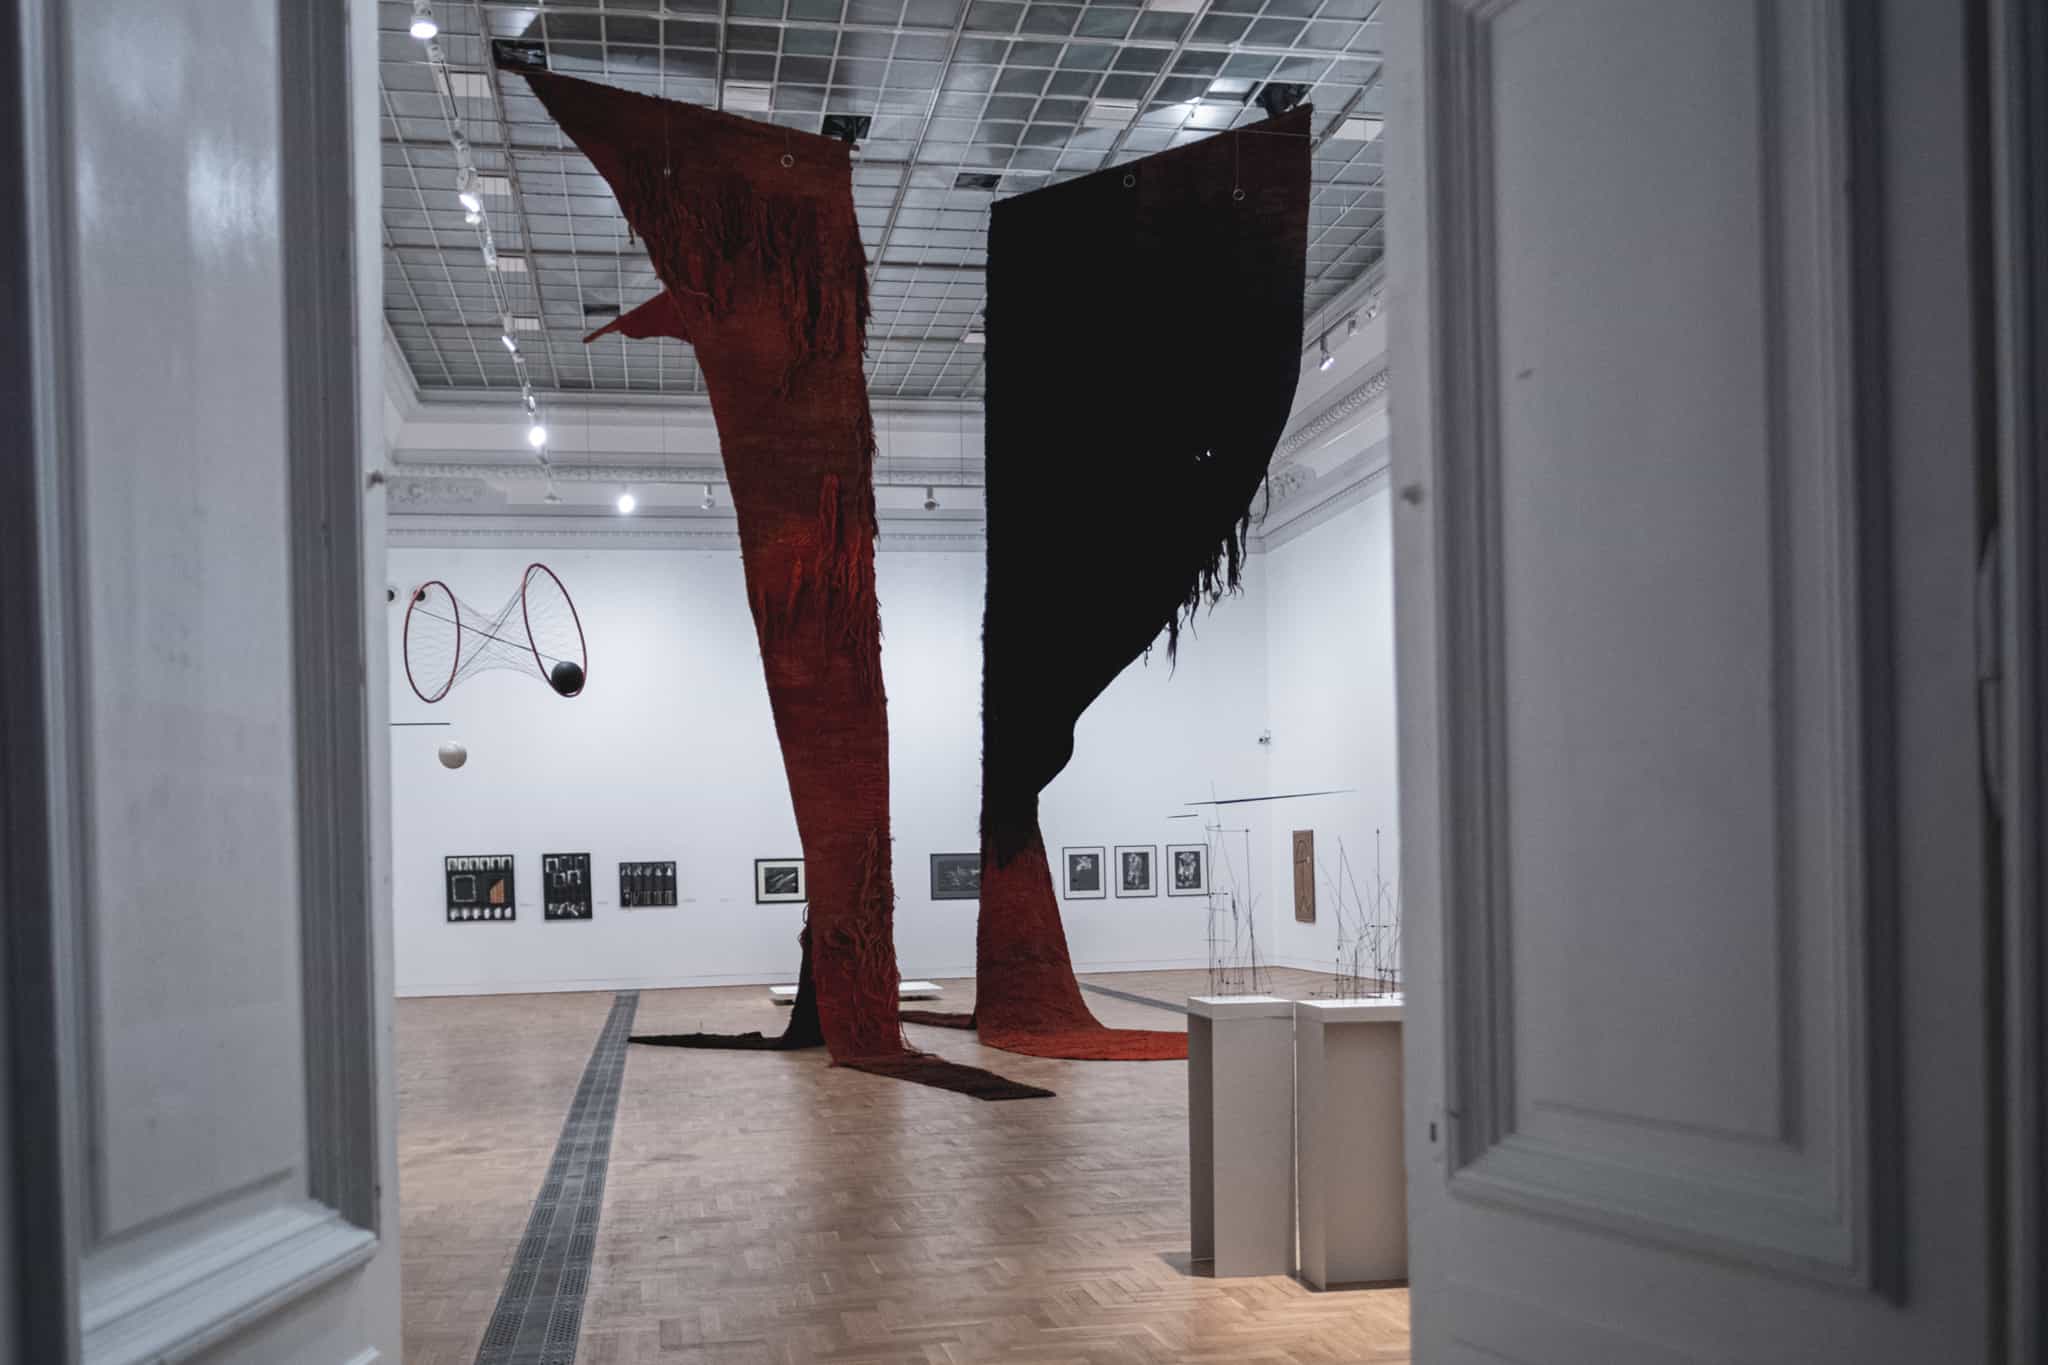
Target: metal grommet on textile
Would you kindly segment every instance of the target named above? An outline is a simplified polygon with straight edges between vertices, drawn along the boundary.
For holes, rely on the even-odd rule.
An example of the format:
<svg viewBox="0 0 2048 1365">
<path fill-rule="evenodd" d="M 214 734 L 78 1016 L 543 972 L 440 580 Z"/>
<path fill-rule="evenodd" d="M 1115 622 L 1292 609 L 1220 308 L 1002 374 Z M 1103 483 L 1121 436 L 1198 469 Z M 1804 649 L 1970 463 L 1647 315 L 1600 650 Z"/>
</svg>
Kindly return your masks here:
<svg viewBox="0 0 2048 1365">
<path fill-rule="evenodd" d="M 791 167 L 796 163 L 793 154 L 785 152 L 780 159 L 780 163 L 784 168 Z"/>
<path fill-rule="evenodd" d="M 1232 198 L 1234 202 L 1240 202 L 1244 200 L 1245 196 L 1245 190 L 1241 187 L 1234 187 L 1232 194 Z"/>
<path fill-rule="evenodd" d="M 1136 180 L 1135 173 L 1127 173 L 1124 175 L 1122 183 L 1125 188 L 1131 188 L 1135 186 Z"/>
</svg>

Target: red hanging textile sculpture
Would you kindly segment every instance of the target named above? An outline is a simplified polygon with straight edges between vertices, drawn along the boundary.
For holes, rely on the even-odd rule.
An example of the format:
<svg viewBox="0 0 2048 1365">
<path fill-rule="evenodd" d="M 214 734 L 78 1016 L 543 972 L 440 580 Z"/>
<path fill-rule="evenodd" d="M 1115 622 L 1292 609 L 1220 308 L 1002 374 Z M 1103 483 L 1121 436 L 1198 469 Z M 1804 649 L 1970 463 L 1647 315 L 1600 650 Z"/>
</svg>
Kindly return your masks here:
<svg viewBox="0 0 2048 1365">
<path fill-rule="evenodd" d="M 986 426 L 988 534 L 984 637 L 983 872 L 974 1022 L 984 1043 L 1028 1055 L 1108 1059 L 1185 1057 L 1185 1034 L 1105 1029 L 1086 1008 L 1073 973 L 1038 818 L 1038 795 L 1070 760 L 1080 713 L 1165 630 L 1171 657 L 1184 619 L 1239 584 L 1251 507 L 1292 404 L 1299 368 L 1308 218 L 1311 110 L 1305 106 L 1258 124 L 996 203 L 989 244 Z"/>
<path fill-rule="evenodd" d="M 640 1040 L 687 1046 L 797 1047 L 823 1041 L 836 1062 L 995 1099 L 1048 1094 L 905 1048 L 897 1016 L 886 714 L 874 565 L 873 432 L 862 365 L 867 307 L 865 260 L 851 198 L 849 148 L 837 141 L 540 71 L 513 67 L 611 186 L 631 227 L 644 240 L 666 293 L 615 324 L 630 335 L 686 335 L 705 376 L 737 517 L 746 584 L 805 859 L 809 897 L 799 1004 L 788 1033 L 779 1039 L 676 1036 Z"/>
</svg>

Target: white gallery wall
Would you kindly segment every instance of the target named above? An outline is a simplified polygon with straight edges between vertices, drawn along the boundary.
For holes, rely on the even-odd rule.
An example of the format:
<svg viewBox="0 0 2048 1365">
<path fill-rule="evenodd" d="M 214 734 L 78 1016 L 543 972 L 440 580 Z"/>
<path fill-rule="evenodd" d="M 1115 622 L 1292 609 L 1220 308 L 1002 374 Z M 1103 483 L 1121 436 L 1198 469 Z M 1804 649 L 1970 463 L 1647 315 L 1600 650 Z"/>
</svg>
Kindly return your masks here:
<svg viewBox="0 0 2048 1365">
<path fill-rule="evenodd" d="M 753 903 L 753 859 L 800 852 L 735 550 L 596 540 L 483 547 L 451 535 L 446 545 L 401 542 L 390 553 L 394 858 L 398 991 L 408 995 L 785 982 L 796 972 L 800 907 Z M 1335 954 L 1335 920 L 1293 925 L 1287 831 L 1313 826 L 1323 848 L 1369 849 L 1374 828 L 1391 829 L 1393 807 L 1391 653 L 1385 493 L 1354 493 L 1327 519 L 1250 560 L 1244 593 L 1200 615 L 1171 667 L 1162 648 L 1127 670 L 1081 719 L 1074 759 L 1045 793 L 1041 821 L 1057 873 L 1062 846 L 1201 843 L 1214 810 L 1188 803 L 1329 785 L 1361 788 L 1349 797 L 1223 808 L 1230 868 L 1254 908 L 1266 960 L 1327 969 Z M 973 971 L 976 903 L 930 899 L 929 855 L 977 848 L 982 550 L 964 539 L 958 552 L 886 549 L 877 557 L 890 711 L 899 964 L 908 975 L 959 976 Z M 420 703 L 402 676 L 401 619 L 412 586 L 439 577 L 464 601 L 491 611 L 513 592 L 530 561 L 547 561 L 573 593 L 589 642 L 589 683 L 580 698 L 560 699 L 535 676 L 489 671 L 457 685 L 441 704 Z M 1210 928 L 1206 901 L 1165 896 L 1063 901 L 1071 952 L 1081 970 L 1206 966 Z M 448 924 L 442 898 L 445 855 L 515 854 L 516 920 Z M 549 923 L 540 915 L 540 856 L 588 851 L 595 879 L 593 920 Z M 620 908 L 617 863 L 674 859 L 679 903 L 675 908 Z M 443 769 L 435 750 L 447 738 L 468 746 L 466 767 Z"/>
<path fill-rule="evenodd" d="M 1270 741 L 1267 779 L 1274 793 L 1338 790 L 1343 794 L 1269 803 L 1268 879 L 1274 961 L 1331 971 L 1339 951 L 1338 887 L 1348 908 L 1374 895 L 1376 840 L 1379 876 L 1391 895 L 1398 893 L 1396 745 L 1392 610 L 1390 497 L 1382 475 L 1346 494 L 1342 510 L 1254 559 L 1263 592 Z M 1295 918 L 1291 835 L 1294 830 L 1313 830 L 1318 871 L 1314 924 L 1298 923 Z"/>
<path fill-rule="evenodd" d="M 421 395 L 388 333 L 385 394 L 392 585 L 394 853 L 398 990 L 411 994 L 789 981 L 796 970 L 800 907 L 753 904 L 753 860 L 800 851 L 749 618 L 714 421 L 707 407 L 564 399 L 552 409 L 549 466 L 525 458 L 520 412 L 488 395 Z M 1248 903 L 1263 961 L 1328 970 L 1338 954 L 1334 907 L 1294 924 L 1290 831 L 1311 828 L 1333 876 L 1340 845 L 1366 878 L 1376 830 L 1393 880 L 1395 798 L 1384 315 L 1376 272 L 1311 318 L 1303 335 L 1329 341 L 1304 346 L 1293 411 L 1275 451 L 1243 594 L 1200 616 L 1172 668 L 1162 651 L 1128 669 L 1079 721 L 1075 757 L 1043 795 L 1042 825 L 1057 873 L 1062 846 L 1154 846 L 1212 842 L 1221 852 L 1212 882 Z M 898 965 L 910 975 L 959 976 L 973 967 L 976 903 L 930 899 L 929 856 L 977 847 L 982 539 L 980 404 L 889 403 L 876 407 L 883 661 L 890 701 Z M 565 702 L 534 678 L 489 673 L 461 685 L 438 707 L 417 701 L 398 667 L 403 594 L 433 576 L 487 611 L 504 601 L 534 559 L 557 568 L 583 611 L 593 666 L 585 695 Z M 1061 902 L 1073 959 L 1085 971 L 1208 964 L 1211 915 L 1203 898 L 1113 896 Z M 447 924 L 441 859 L 460 853 L 516 857 L 516 921 Z M 594 920 L 546 923 L 540 916 L 540 856 L 551 851 L 592 855 Z M 680 905 L 627 911 L 618 905 L 619 862 L 676 861 Z M 1190 803 L 1324 787 L 1352 788 L 1339 798 L 1216 807 Z M 469 766 L 450 773 L 433 756 L 443 737 L 468 745 Z M 639 505 L 630 519 L 611 514 L 613 499 L 630 491 Z"/>
<path fill-rule="evenodd" d="M 392 657 L 397 668 L 404 600 L 413 584 L 438 576 L 471 604 L 493 608 L 515 589 L 526 563 L 545 558 L 573 593 L 589 640 L 590 674 L 583 696 L 564 701 L 534 677 L 487 671 L 430 707 L 394 678 L 392 757 L 399 992 L 421 994 L 781 981 L 795 973 L 800 908 L 753 903 L 753 859 L 800 852 L 735 552 L 668 549 L 406 548 L 390 554 Z M 1127 671 L 1082 720 L 1075 759 L 1045 795 L 1043 823 L 1048 845 L 1199 842 L 1200 820 L 1168 819 L 1211 791 L 1258 792 L 1265 778 L 1263 601 L 1256 582 L 1185 634 L 1177 670 L 1160 653 Z M 899 961 L 907 973 L 957 975 L 973 970 L 975 902 L 930 900 L 928 855 L 977 848 L 982 563 L 980 553 L 884 552 L 878 562 L 890 707 Z M 1086 968 L 1199 965 L 1206 961 L 1204 901 L 1161 897 L 1071 902 L 1064 909 L 1075 959 Z M 443 856 L 516 854 L 516 921 L 448 924 L 443 909 Z M 590 852 L 596 911 L 589 922 L 544 922 L 539 907 L 540 854 Z M 680 903 L 676 908 L 620 909 L 617 862 L 676 860 Z M 468 746 L 469 763 L 453 772 L 438 764 L 436 746 L 451 737 Z"/>
</svg>

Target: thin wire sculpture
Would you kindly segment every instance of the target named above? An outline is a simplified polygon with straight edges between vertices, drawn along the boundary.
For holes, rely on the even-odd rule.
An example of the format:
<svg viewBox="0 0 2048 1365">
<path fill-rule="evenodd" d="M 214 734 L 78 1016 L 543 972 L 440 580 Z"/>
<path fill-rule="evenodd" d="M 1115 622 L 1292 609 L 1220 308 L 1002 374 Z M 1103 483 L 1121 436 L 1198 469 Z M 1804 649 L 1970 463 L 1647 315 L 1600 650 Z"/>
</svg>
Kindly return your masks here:
<svg viewBox="0 0 2048 1365">
<path fill-rule="evenodd" d="M 1398 896 L 1384 877 L 1380 830 L 1375 831 L 1375 863 L 1367 889 L 1362 893 L 1340 837 L 1335 871 L 1319 861 L 1318 871 L 1333 900 L 1338 928 L 1334 995 L 1338 998 L 1370 998 L 1401 994 L 1401 915 Z"/>
<path fill-rule="evenodd" d="M 1209 994 L 1214 995 L 1262 995 L 1269 986 L 1267 966 L 1261 959 L 1256 930 L 1256 896 L 1248 890 L 1251 884 L 1250 829 L 1206 824 L 1210 881 L 1208 896 L 1209 936 Z M 1242 867 L 1231 857 L 1231 836 L 1238 836 Z"/>
<path fill-rule="evenodd" d="M 587 681 L 587 649 L 579 615 L 561 579 L 547 566 L 536 562 L 525 569 L 518 591 L 500 608 L 488 614 L 456 598 L 444 581 L 431 580 L 412 590 L 404 622 L 403 651 L 408 683 L 424 703 L 438 703 L 457 683 L 489 669 L 507 669 L 538 676 L 563 698 L 579 696 Z"/>
</svg>

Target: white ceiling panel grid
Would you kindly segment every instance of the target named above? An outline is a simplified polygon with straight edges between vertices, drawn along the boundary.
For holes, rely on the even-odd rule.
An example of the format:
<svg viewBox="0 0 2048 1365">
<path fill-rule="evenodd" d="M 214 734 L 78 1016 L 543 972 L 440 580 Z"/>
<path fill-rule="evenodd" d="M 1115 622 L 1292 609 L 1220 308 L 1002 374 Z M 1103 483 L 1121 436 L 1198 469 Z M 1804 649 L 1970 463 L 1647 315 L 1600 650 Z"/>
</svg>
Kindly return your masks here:
<svg viewBox="0 0 2048 1365">
<path fill-rule="evenodd" d="M 586 0 L 576 3 L 445 0 L 433 7 L 499 255 L 524 265 L 496 272 L 521 323 L 520 347 L 542 392 L 702 395 L 701 377 L 687 345 L 610 337 L 586 346 L 581 337 L 661 288 L 606 185 L 514 74 L 492 71 L 487 41 L 501 37 L 540 45 L 552 70 L 815 132 L 826 114 L 867 115 L 872 126 L 856 152 L 853 189 L 873 279 L 868 368 L 871 390 L 881 398 L 958 400 L 982 393 L 982 347 L 965 340 L 984 306 L 987 211 L 994 200 L 1258 120 L 1265 82 L 1301 83 L 1317 109 L 1306 309 L 1311 314 L 1365 274 L 1383 252 L 1379 0 L 1155 0 L 1151 5 L 1034 3 L 1029 0 Z M 423 392 L 433 395 L 519 392 L 476 230 L 465 223 L 440 90 L 422 44 L 409 35 L 412 4 L 386 0 L 380 5 L 386 319 Z"/>
</svg>

